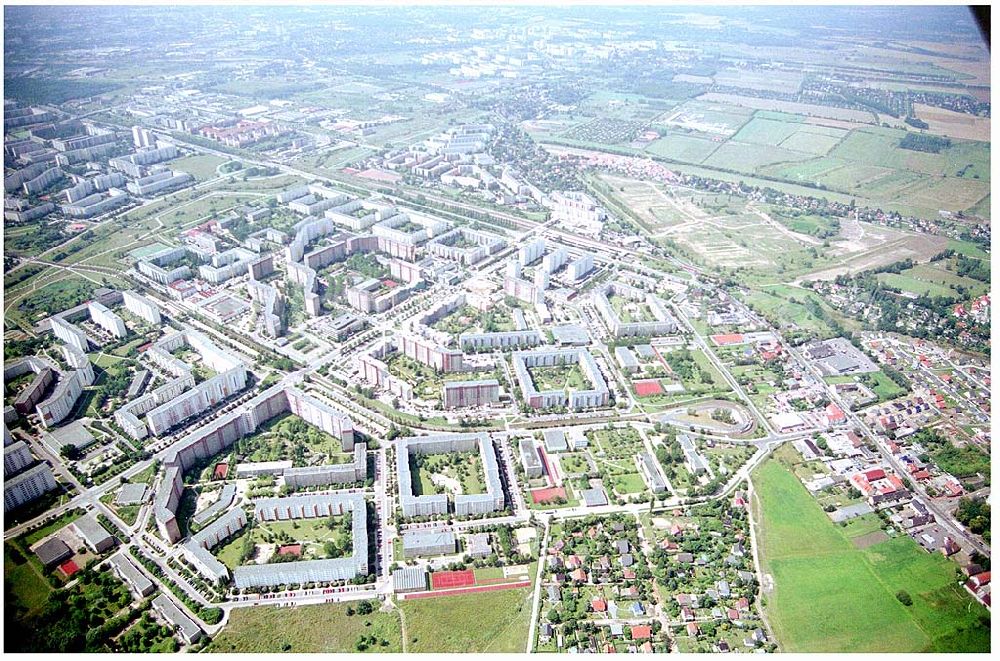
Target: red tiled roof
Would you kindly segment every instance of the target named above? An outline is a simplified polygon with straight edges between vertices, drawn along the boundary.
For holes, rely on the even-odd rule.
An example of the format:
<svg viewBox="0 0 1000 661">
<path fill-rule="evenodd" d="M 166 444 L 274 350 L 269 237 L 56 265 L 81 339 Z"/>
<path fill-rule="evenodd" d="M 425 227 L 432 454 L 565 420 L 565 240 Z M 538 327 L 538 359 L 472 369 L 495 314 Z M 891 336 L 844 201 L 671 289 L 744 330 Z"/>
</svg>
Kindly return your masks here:
<svg viewBox="0 0 1000 661">
<path fill-rule="evenodd" d="M 631 634 L 633 640 L 645 640 L 650 638 L 652 633 L 650 626 L 646 625 L 631 626 Z"/>
<path fill-rule="evenodd" d="M 718 334 L 710 337 L 716 345 L 721 346 L 729 344 L 738 344 L 743 342 L 743 334 Z"/>
</svg>

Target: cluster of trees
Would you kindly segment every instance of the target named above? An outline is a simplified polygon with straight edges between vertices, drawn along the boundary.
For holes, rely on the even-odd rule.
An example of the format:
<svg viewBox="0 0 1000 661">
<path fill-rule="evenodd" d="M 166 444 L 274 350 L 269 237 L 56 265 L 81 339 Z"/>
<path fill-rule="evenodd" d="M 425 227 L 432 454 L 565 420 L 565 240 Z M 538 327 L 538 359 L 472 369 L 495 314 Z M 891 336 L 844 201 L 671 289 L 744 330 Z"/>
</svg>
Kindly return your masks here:
<svg viewBox="0 0 1000 661">
<path fill-rule="evenodd" d="M 990 473 L 990 456 L 969 443 L 960 448 L 956 446 L 947 438 L 932 429 L 920 429 L 913 437 L 914 442 L 918 443 L 927 449 L 932 459 L 940 469 L 959 478 L 969 478 L 978 474 L 986 476 L 988 481 Z"/>
<path fill-rule="evenodd" d="M 987 501 L 980 497 L 964 497 L 960 499 L 958 507 L 955 513 L 956 518 L 972 532 L 976 534 L 981 534 L 986 542 L 990 543 L 990 536 L 991 508 Z"/>
<path fill-rule="evenodd" d="M 148 611 L 142 613 L 138 622 L 121 635 L 115 642 L 116 651 L 132 653 L 146 653 L 157 651 L 176 652 L 179 646 L 169 627 L 157 623 L 152 617 Z"/>
<path fill-rule="evenodd" d="M 717 408 L 712 410 L 711 415 L 711 419 L 731 425 L 735 424 L 735 420 L 730 409 L 722 408 Z"/>
<path fill-rule="evenodd" d="M 665 359 L 675 374 L 685 382 L 689 382 L 694 381 L 696 374 L 700 383 L 712 383 L 712 377 L 710 372 L 698 366 L 692 353 L 689 349 L 685 348 L 665 353 Z"/>
<path fill-rule="evenodd" d="M 991 276 L 989 262 L 974 258 L 959 255 L 956 260 L 955 271 L 959 276 L 968 277 L 983 282 L 989 283 Z"/>
<path fill-rule="evenodd" d="M 78 583 L 71 588 L 52 591 L 41 610 L 29 616 L 27 610 L 11 592 L 9 582 L 5 587 L 5 600 L 9 611 L 4 615 L 7 626 L 20 633 L 5 638 L 6 650 L 14 652 L 32 652 L 43 650 L 54 652 L 108 652 L 107 641 L 124 628 L 132 618 L 131 612 L 122 617 L 113 617 L 132 600 L 125 586 L 108 573 L 87 569 L 78 577 Z"/>
<path fill-rule="evenodd" d="M 937 153 L 950 147 L 951 143 L 950 139 L 927 134 L 907 133 L 899 144 L 900 148 L 917 151 L 932 153 Z"/>
</svg>

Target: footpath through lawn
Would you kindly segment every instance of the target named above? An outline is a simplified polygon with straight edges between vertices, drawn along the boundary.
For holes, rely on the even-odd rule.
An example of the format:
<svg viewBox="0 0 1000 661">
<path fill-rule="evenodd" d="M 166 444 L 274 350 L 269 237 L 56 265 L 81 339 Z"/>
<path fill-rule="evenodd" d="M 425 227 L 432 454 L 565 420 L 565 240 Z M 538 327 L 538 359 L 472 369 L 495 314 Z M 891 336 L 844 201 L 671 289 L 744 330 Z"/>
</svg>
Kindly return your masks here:
<svg viewBox="0 0 1000 661">
<path fill-rule="evenodd" d="M 754 502 L 763 570 L 774 578 L 774 591 L 765 595 L 765 607 L 775 635 L 785 651 L 800 652 L 984 652 L 989 651 L 989 613 L 966 594 L 959 585 L 955 564 L 938 554 L 929 554 L 904 535 L 859 550 L 825 513 L 789 469 L 796 457 L 783 449 L 754 472 L 753 481 L 758 502 Z M 903 589 L 913 598 L 913 606 L 905 607 L 894 595 Z"/>
</svg>

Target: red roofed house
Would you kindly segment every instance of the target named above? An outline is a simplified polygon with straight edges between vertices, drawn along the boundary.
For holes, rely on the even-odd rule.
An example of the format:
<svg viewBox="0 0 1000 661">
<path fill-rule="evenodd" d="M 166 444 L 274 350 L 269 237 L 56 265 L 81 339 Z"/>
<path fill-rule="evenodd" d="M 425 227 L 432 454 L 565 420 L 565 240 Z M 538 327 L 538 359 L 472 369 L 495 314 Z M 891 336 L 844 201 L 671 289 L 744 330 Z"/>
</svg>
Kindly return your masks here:
<svg viewBox="0 0 1000 661">
<path fill-rule="evenodd" d="M 606 602 L 602 599 L 598 598 L 594 598 L 591 602 L 591 607 L 594 612 L 605 612 L 607 608 Z"/>
<path fill-rule="evenodd" d="M 699 625 L 695 622 L 689 622 L 687 625 L 687 632 L 689 636 L 696 637 L 700 632 Z"/>
<path fill-rule="evenodd" d="M 577 568 L 570 573 L 570 578 L 575 581 L 582 582 L 587 582 L 587 575 L 585 571 L 581 568 Z"/>
<path fill-rule="evenodd" d="M 648 640 L 651 636 L 652 633 L 650 625 L 639 625 L 631 627 L 632 640 Z"/>
<path fill-rule="evenodd" d="M 290 544 L 281 546 L 278 548 L 277 555 L 282 556 L 286 555 L 298 557 L 302 555 L 302 544 Z"/>
<path fill-rule="evenodd" d="M 648 654 L 653 652 L 652 642 L 647 640 L 643 645 L 641 645 L 639 649 L 641 653 L 645 653 Z"/>
<path fill-rule="evenodd" d="M 847 418 L 844 412 L 834 403 L 830 403 L 826 408 L 826 416 L 828 424 L 833 425 L 837 425 L 845 423 Z"/>
<path fill-rule="evenodd" d="M 734 344 L 741 344 L 743 341 L 743 334 L 717 334 L 710 337 L 717 346 L 722 346 Z"/>
<path fill-rule="evenodd" d="M 943 486 L 949 493 L 953 497 L 961 495 L 963 492 L 961 485 L 956 482 L 950 481 L 944 482 Z"/>
<path fill-rule="evenodd" d="M 864 476 L 869 482 L 885 478 L 886 474 L 884 470 L 880 468 L 874 469 L 864 472 Z"/>
<path fill-rule="evenodd" d="M 991 575 L 991 571 L 987 571 L 974 575 L 970 577 L 969 582 L 977 588 L 990 583 Z"/>
</svg>

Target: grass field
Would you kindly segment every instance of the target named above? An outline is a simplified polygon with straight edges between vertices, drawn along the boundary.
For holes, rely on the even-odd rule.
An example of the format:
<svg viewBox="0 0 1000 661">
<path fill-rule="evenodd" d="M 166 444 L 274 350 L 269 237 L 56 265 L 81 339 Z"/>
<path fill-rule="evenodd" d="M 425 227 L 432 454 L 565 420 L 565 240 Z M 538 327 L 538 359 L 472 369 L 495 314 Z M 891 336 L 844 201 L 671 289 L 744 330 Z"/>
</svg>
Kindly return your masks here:
<svg viewBox="0 0 1000 661">
<path fill-rule="evenodd" d="M 528 370 L 536 389 L 540 392 L 555 390 L 571 390 L 575 391 L 584 389 L 588 387 L 588 381 L 584 375 L 582 370 L 578 364 L 573 364 L 545 367 L 533 367 Z"/>
<path fill-rule="evenodd" d="M 26 561 L 19 564 L 13 561 L 11 553 L 19 553 L 15 550 L 10 549 L 5 543 L 4 552 L 4 578 L 17 602 L 26 608 L 29 614 L 36 611 L 44 606 L 52 589 L 46 579 L 40 575 L 33 564 Z M 12 607 L 8 601 L 8 609 Z"/>
<path fill-rule="evenodd" d="M 206 649 L 210 652 L 269 653 L 289 652 L 306 653 L 358 652 L 356 645 L 362 636 L 373 636 L 378 640 L 375 645 L 367 647 L 366 652 L 402 652 L 399 614 L 395 612 L 346 616 L 348 604 L 321 604 L 287 608 L 260 606 L 234 609 L 227 624 Z M 380 641 L 388 641 L 384 647 Z M 351 604 L 355 610 L 358 604 Z"/>
<path fill-rule="evenodd" d="M 861 549 L 855 547 L 841 529 L 835 526 L 790 471 L 791 454 L 781 453 L 761 466 L 754 475 L 760 531 L 759 539 L 764 571 L 774 577 L 774 591 L 766 595 L 766 606 L 776 637 L 787 652 L 860 652 L 989 651 L 989 629 L 979 621 L 989 615 L 958 587 L 955 576 L 955 565 L 940 555 L 926 553 L 905 535 Z M 898 590 L 908 591 L 914 605 L 906 607 L 894 597 Z"/>
<path fill-rule="evenodd" d="M 926 294 L 933 297 L 940 296 L 961 300 L 986 293 L 989 289 L 988 284 L 966 277 L 961 276 L 943 267 L 944 262 L 936 262 L 928 264 L 919 264 L 898 274 L 892 273 L 882 273 L 877 276 L 880 281 L 892 287 L 918 295 Z M 958 289 L 964 290 L 964 296 Z"/>
<path fill-rule="evenodd" d="M 906 394 L 906 390 L 894 382 L 882 371 L 865 374 L 862 380 L 868 384 L 879 398 L 879 402 L 888 401 Z"/>
<path fill-rule="evenodd" d="M 426 652 L 449 653 L 480 652 L 507 653 L 523 652 L 528 635 L 532 592 L 530 587 L 462 595 L 405 601 L 401 604 L 404 614 L 408 638 L 406 647 L 408 652 Z"/>
<path fill-rule="evenodd" d="M 176 159 L 170 162 L 170 168 L 189 173 L 199 182 L 214 178 L 218 176 L 217 167 L 223 163 L 227 162 L 229 159 L 209 154 L 199 154 Z"/>
<path fill-rule="evenodd" d="M 418 458 L 411 456 L 411 473 L 414 477 L 413 490 L 415 495 L 433 494 L 438 491 L 432 478 L 435 474 L 443 476 L 446 485 L 461 485 L 460 493 L 468 495 L 485 493 L 484 479 L 482 475 L 481 458 L 477 452 L 435 454 L 423 455 Z M 452 463 L 458 458 L 459 464 Z"/>
<path fill-rule="evenodd" d="M 624 495 L 646 492 L 646 485 L 639 473 L 626 473 L 624 474 L 614 475 L 609 478 L 616 493 Z"/>
</svg>

